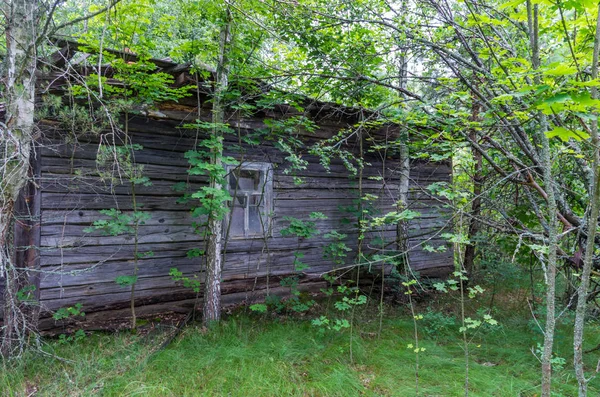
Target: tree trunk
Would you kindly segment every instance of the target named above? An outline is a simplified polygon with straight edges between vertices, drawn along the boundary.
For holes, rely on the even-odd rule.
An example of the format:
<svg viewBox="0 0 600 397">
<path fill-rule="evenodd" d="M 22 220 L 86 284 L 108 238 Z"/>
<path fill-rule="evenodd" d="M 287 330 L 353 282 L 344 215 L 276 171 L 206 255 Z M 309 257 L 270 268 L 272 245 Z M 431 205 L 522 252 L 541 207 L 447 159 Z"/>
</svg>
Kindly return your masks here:
<svg viewBox="0 0 600 397">
<path fill-rule="evenodd" d="M 547 121 L 545 115 L 541 115 L 541 120 L 542 152 L 543 177 L 548 196 L 548 216 L 549 220 L 548 225 L 548 258 L 545 271 L 546 285 L 546 321 L 544 335 L 544 347 L 542 359 L 542 397 L 551 397 L 551 381 L 552 365 L 551 363 L 553 348 L 555 324 L 556 276 L 558 242 L 557 235 L 557 207 L 555 197 L 553 190 L 553 176 L 552 178 L 550 151 L 548 139 L 545 134 L 547 130 Z"/>
<path fill-rule="evenodd" d="M 482 171 L 483 167 L 483 161 L 481 153 L 472 146 L 472 153 L 474 161 L 473 178 L 473 199 L 471 205 L 470 218 L 469 222 L 468 237 L 470 242 L 465 249 L 463 264 L 463 269 L 471 276 L 474 270 L 475 248 L 474 238 L 478 234 L 480 227 L 479 218 L 481 214 L 481 198 L 483 179 Z M 477 122 L 479 118 L 480 107 L 473 94 L 472 117 L 472 121 Z M 470 131 L 470 140 L 474 142 L 478 142 L 476 127 Z"/>
<path fill-rule="evenodd" d="M 400 165 L 399 169 L 400 173 L 397 207 L 398 212 L 405 211 L 408 207 L 409 184 L 410 176 L 410 157 L 408 145 L 408 130 L 407 132 L 402 133 L 400 138 L 402 141 L 400 144 Z M 400 220 L 397 225 L 397 249 L 400 254 L 401 252 L 402 265 L 406 267 L 410 266 L 409 261 L 409 242 L 408 229 L 409 225 L 407 220 Z"/>
<path fill-rule="evenodd" d="M 554 180 L 552 174 L 552 165 L 549 140 L 546 134 L 548 130 L 548 123 L 546 115 L 540 112 L 539 117 L 539 128 L 537 132 L 538 139 L 541 143 L 540 162 L 543 169 L 543 179 L 547 197 L 548 239 L 548 250 L 547 263 L 545 268 L 546 292 L 546 321 L 544 333 L 544 342 L 542 358 L 542 397 L 551 397 L 552 365 L 551 361 L 552 357 L 555 327 L 556 320 L 555 315 L 557 253 L 558 245 L 558 230 L 557 205 L 554 187 Z M 532 68 L 537 71 L 540 67 L 539 48 L 539 35 L 538 4 L 532 5 L 531 0 L 527 0 L 527 4 L 529 33 L 532 56 Z M 540 83 L 539 74 L 535 76 L 536 85 Z"/>
<path fill-rule="evenodd" d="M 400 171 L 397 207 L 397 211 L 400 212 L 408 209 L 408 203 L 410 175 L 410 153 L 408 144 L 409 140 L 409 133 L 406 128 L 399 136 L 400 144 L 399 148 L 400 162 L 399 173 Z M 401 256 L 401 265 L 408 271 L 410 266 L 409 253 L 409 236 L 408 231 L 409 227 L 408 220 L 401 220 L 397 225 L 396 233 L 397 249 Z M 401 89 L 405 89 L 407 84 L 408 71 L 407 48 L 406 43 L 402 43 L 400 60 L 399 77 L 398 85 Z M 406 3 L 402 2 L 401 7 L 402 11 L 406 9 Z M 404 94 L 400 94 L 403 99 L 407 99 Z"/>
<path fill-rule="evenodd" d="M 5 82 L 4 96 L 6 103 L 6 115 L 0 138 L 0 150 L 3 155 L 0 166 L 0 272 L 6 284 L 4 296 L 4 329 L 0 351 L 3 356 L 8 357 L 21 352 L 30 326 L 23 311 L 23 305 L 18 298 L 18 293 L 29 281 L 28 272 L 19 268 L 18 264 L 14 263 L 13 237 L 12 233 L 15 203 L 21 190 L 27 183 L 30 164 L 31 144 L 33 139 L 34 119 L 35 72 L 36 66 L 35 30 L 36 22 L 35 14 L 38 5 L 36 0 L 14 0 L 3 4 L 3 12 L 7 16 L 5 28 L 6 46 L 5 73 L 3 77 Z"/>
<path fill-rule="evenodd" d="M 222 217 L 213 212 L 209 217 L 208 226 L 207 259 L 207 265 L 205 281 L 203 316 L 203 324 L 207 326 L 220 320 L 221 304 L 221 292 L 220 287 L 223 261 L 222 250 Z M 224 103 L 223 98 L 228 86 L 228 67 L 227 63 L 228 45 L 230 40 L 231 14 L 228 7 L 226 21 L 221 30 L 219 53 L 213 102 L 213 135 L 221 144 L 212 149 L 211 163 L 218 167 L 222 166 L 222 160 L 223 150 L 222 146 L 223 136 L 222 126 L 224 122 Z M 214 189 L 225 189 L 219 177 L 212 176 L 210 180 L 210 187 Z"/>
<path fill-rule="evenodd" d="M 587 240 L 580 285 L 577 293 L 578 297 L 576 311 L 576 315 L 574 327 L 574 365 L 576 376 L 579 386 L 579 397 L 583 397 L 587 395 L 587 385 L 589 381 L 585 376 L 583 357 L 583 341 L 587 300 L 595 248 L 595 240 L 597 232 L 598 222 L 598 218 L 600 211 L 600 139 L 598 129 L 598 111 L 592 119 L 591 132 L 591 146 L 594 152 L 593 159 L 593 176 L 590 182 L 590 199 L 587 230 Z M 598 67 L 600 48 L 600 6 L 599 4 L 596 26 L 592 66 L 592 80 L 598 79 Z M 592 87 L 591 92 L 592 99 L 598 99 L 598 91 L 597 87 Z"/>
</svg>

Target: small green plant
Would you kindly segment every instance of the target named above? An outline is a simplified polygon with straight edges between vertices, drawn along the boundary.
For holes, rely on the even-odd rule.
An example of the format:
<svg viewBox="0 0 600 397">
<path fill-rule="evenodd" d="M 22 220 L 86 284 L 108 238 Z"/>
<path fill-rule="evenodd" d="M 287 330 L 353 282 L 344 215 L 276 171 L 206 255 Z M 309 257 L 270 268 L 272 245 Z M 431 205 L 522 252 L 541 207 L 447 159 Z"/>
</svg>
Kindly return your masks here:
<svg viewBox="0 0 600 397">
<path fill-rule="evenodd" d="M 285 300 L 278 299 L 276 303 L 274 300 L 270 306 L 274 308 L 278 312 L 285 309 L 297 312 L 304 312 L 309 310 L 315 303 L 313 299 L 302 299 L 301 293 L 298 287 L 300 281 L 299 274 L 310 267 L 302 261 L 305 254 L 299 251 L 301 239 L 307 239 L 315 236 L 321 233 L 316 226 L 316 220 L 327 219 L 327 216 L 319 212 L 314 212 L 309 215 L 309 220 L 303 220 L 292 217 L 284 217 L 284 220 L 288 221 L 289 225 L 280 231 L 283 237 L 290 237 L 294 236 L 298 238 L 298 245 L 296 250 L 293 254 L 293 261 L 292 263 L 295 274 L 281 279 L 280 285 L 284 287 L 289 288 L 291 296 Z M 269 296 L 265 299 L 275 299 Z"/>
<path fill-rule="evenodd" d="M 331 260 L 335 265 L 339 266 L 343 265 L 347 256 L 348 252 L 352 252 L 352 249 L 348 247 L 344 241 L 346 239 L 347 235 L 339 233 L 334 230 L 325 234 L 324 237 L 333 240 L 323 248 L 323 258 L 326 259 Z"/>
<path fill-rule="evenodd" d="M 84 233 L 91 233 L 96 231 L 100 231 L 107 235 L 116 236 L 133 232 L 130 224 L 132 219 L 130 215 L 122 213 L 121 211 L 114 208 L 110 209 L 100 210 L 99 213 L 109 218 L 107 219 L 99 219 L 93 222 L 91 226 L 84 229 Z"/>
<path fill-rule="evenodd" d="M 312 320 L 312 325 L 318 327 L 320 332 L 322 333 L 326 330 L 333 330 L 337 332 L 341 331 L 342 329 L 349 328 L 351 323 L 346 319 L 335 319 L 331 320 L 325 316 L 320 316 L 320 317 Z"/>
<path fill-rule="evenodd" d="M 359 289 L 354 286 L 347 286 L 353 282 L 351 280 L 343 284 L 338 286 L 336 291 L 342 297 L 334 303 L 334 307 L 342 317 L 340 318 L 333 318 L 323 315 L 318 318 L 312 320 L 312 325 L 319 328 L 319 332 L 322 333 L 328 330 L 340 331 L 345 328 L 350 328 L 350 321 L 346 318 L 346 314 L 354 307 L 364 305 L 367 303 L 367 296 L 361 294 Z"/>
<path fill-rule="evenodd" d="M 268 306 L 264 303 L 258 303 L 250 306 L 250 310 L 254 312 L 261 313 L 266 313 L 268 309 Z"/>
<path fill-rule="evenodd" d="M 457 318 L 453 315 L 447 315 L 442 312 L 435 311 L 429 306 L 426 311 L 422 314 L 423 318 L 423 323 L 422 328 L 425 333 L 431 337 L 439 338 L 439 336 L 448 335 L 457 327 Z"/>
<path fill-rule="evenodd" d="M 436 283 L 432 286 L 439 292 L 447 293 L 450 291 L 459 291 L 460 315 L 460 326 L 458 332 L 462 335 L 463 343 L 462 343 L 465 356 L 465 393 L 468 394 L 469 388 L 469 347 L 476 333 L 481 330 L 497 326 L 498 322 L 487 312 L 478 312 L 478 318 L 466 317 L 466 296 L 471 300 L 485 292 L 483 288 L 478 285 L 470 287 L 466 287 L 466 283 L 468 279 L 466 270 L 452 272 L 454 277 L 443 282 Z M 460 235 L 449 235 L 450 241 L 464 243 Z"/>
<path fill-rule="evenodd" d="M 282 218 L 290 223 L 287 227 L 281 230 L 281 233 L 283 237 L 294 236 L 306 239 L 316 236 L 320 233 L 316 226 L 316 220 L 323 220 L 327 219 L 327 216 L 320 212 L 312 212 L 309 216 L 309 220 L 302 220 L 297 218 L 286 216 Z"/>
<path fill-rule="evenodd" d="M 205 255 L 205 250 L 203 250 L 198 248 L 195 248 L 188 250 L 186 254 L 187 258 L 194 258 L 201 257 Z"/>
<path fill-rule="evenodd" d="M 66 344 L 76 342 L 78 342 L 86 338 L 85 330 L 84 332 L 81 328 L 75 332 L 71 334 L 67 335 L 68 334 L 60 334 L 58 340 L 59 344 Z"/>
<path fill-rule="evenodd" d="M 92 225 L 84 230 L 86 232 L 100 231 L 107 235 L 117 236 L 124 234 L 129 234 L 134 236 L 134 254 L 133 252 L 134 265 L 133 274 L 129 275 L 123 275 L 116 277 L 115 282 L 120 286 L 125 287 L 129 287 L 131 292 L 130 301 L 130 306 L 132 317 L 131 328 L 136 329 L 135 298 L 135 286 L 137 282 L 139 269 L 138 262 L 140 258 L 150 257 L 154 255 L 152 251 L 143 252 L 139 252 L 138 247 L 138 237 L 139 227 L 152 217 L 146 212 L 138 211 L 135 192 L 135 184 L 143 184 L 147 186 L 151 184 L 147 178 L 142 176 L 136 177 L 136 171 L 130 177 L 132 192 L 132 202 L 134 210 L 129 213 L 125 213 L 114 208 L 98 211 L 109 219 L 99 219 L 93 222 Z"/>
<path fill-rule="evenodd" d="M 279 312 L 283 311 L 286 307 L 285 303 L 281 298 L 280 296 L 276 295 L 269 295 L 265 297 L 265 304 L 266 304 L 268 308 L 272 308 L 275 312 Z"/>
<path fill-rule="evenodd" d="M 77 303 L 71 307 L 63 307 L 58 309 L 52 316 L 55 321 L 64 320 L 73 317 L 84 317 L 85 314 L 82 310 L 83 306 L 81 303 Z"/>
<path fill-rule="evenodd" d="M 124 276 L 119 276 L 115 278 L 115 282 L 120 286 L 124 287 L 125 286 L 130 286 L 135 283 L 137 282 L 137 276 L 127 275 L 122 275 Z"/>
<path fill-rule="evenodd" d="M 479 295 L 483 294 L 485 291 L 481 286 L 477 285 L 464 288 L 464 282 L 469 281 L 465 271 L 456 271 L 452 274 L 455 278 L 433 284 L 433 287 L 439 292 L 447 293 L 450 291 L 461 291 L 461 299 L 465 292 L 469 299 L 473 299 Z M 470 317 L 463 317 L 461 326 L 458 331 L 462 333 L 470 330 L 475 330 L 484 325 L 497 326 L 498 322 L 487 312 L 478 312 L 479 318 L 474 319 Z"/>
<path fill-rule="evenodd" d="M 356 286 L 348 286 L 355 282 L 352 280 L 348 280 L 343 284 L 338 286 L 336 290 L 340 294 L 341 298 L 333 304 L 339 315 L 333 318 L 324 315 L 312 320 L 312 325 L 318 328 L 318 333 L 323 334 L 327 331 L 341 332 L 345 329 L 349 330 L 348 336 L 349 338 L 349 353 L 350 361 L 353 361 L 353 348 L 354 314 L 356 307 L 367 304 L 367 297 L 361 293 L 360 289 Z"/>
<path fill-rule="evenodd" d="M 284 287 L 289 288 L 291 296 L 287 299 L 283 300 L 279 299 L 273 307 L 279 312 L 285 309 L 288 310 L 299 313 L 307 311 L 315 304 L 314 300 L 303 298 L 302 294 L 298 287 L 300 281 L 298 275 L 281 278 L 280 285 Z M 300 267 L 296 267 L 297 270 Z"/>
<path fill-rule="evenodd" d="M 408 298 L 408 302 L 412 316 L 414 344 L 410 342 L 407 346 L 407 348 L 413 351 L 415 355 L 415 390 L 418 396 L 419 390 L 419 364 L 420 366 L 419 354 L 425 351 L 425 348 L 419 346 L 420 341 L 418 321 L 423 320 L 424 316 L 416 313 L 414 302 L 412 297 L 415 292 L 415 289 L 418 284 L 417 279 L 413 278 L 401 283 L 407 289 L 404 293 Z"/>
<path fill-rule="evenodd" d="M 324 273 L 323 278 L 328 284 L 327 288 L 321 288 L 320 290 L 325 296 L 330 297 L 334 294 L 334 291 L 333 286 L 337 279 L 335 276 L 329 274 L 325 274 Z"/>
<path fill-rule="evenodd" d="M 566 359 L 558 356 L 554 353 L 553 356 L 550 360 L 553 369 L 561 371 L 565 367 L 566 363 Z M 543 346 L 539 343 L 537 343 L 534 354 L 540 361 L 543 354 Z"/>
<path fill-rule="evenodd" d="M 310 299 L 303 299 L 302 295 L 297 288 L 297 280 L 294 280 L 292 276 L 281 280 L 281 284 L 290 288 L 292 296 L 286 299 L 282 299 L 279 295 L 269 295 L 265 297 L 264 303 L 257 303 L 250 306 L 250 310 L 257 313 L 264 313 L 271 311 L 278 313 L 286 311 L 301 313 L 307 311 L 316 303 Z"/>
<path fill-rule="evenodd" d="M 34 294 L 36 290 L 36 286 L 34 285 L 29 285 L 25 286 L 17 292 L 17 299 L 21 302 L 30 304 L 35 302 L 35 298 Z"/>
<path fill-rule="evenodd" d="M 135 232 L 134 228 L 136 224 L 141 225 L 150 219 L 150 214 L 144 212 L 136 211 L 129 213 L 124 213 L 121 211 L 114 208 L 110 208 L 112 209 L 100 210 L 99 213 L 106 216 L 109 219 L 99 219 L 93 222 L 91 226 L 84 229 L 84 232 L 89 233 L 97 231 L 101 231 L 106 235 L 116 236 L 126 234 L 132 234 Z"/>
<path fill-rule="evenodd" d="M 169 274 L 173 280 L 177 282 L 181 282 L 184 287 L 192 289 L 196 293 L 200 293 L 201 283 L 198 279 L 196 275 L 194 275 L 194 278 L 191 278 L 183 276 L 183 273 L 176 268 L 171 268 Z"/>
<path fill-rule="evenodd" d="M 274 142 L 275 147 L 281 151 L 286 157 L 287 168 L 282 171 L 285 175 L 291 175 L 295 184 L 299 185 L 303 183 L 303 178 L 298 176 L 301 171 L 306 170 L 308 163 L 299 152 L 304 145 L 303 141 L 298 138 L 298 132 L 302 131 L 311 132 L 316 131 L 316 124 L 306 116 L 293 116 L 282 119 L 265 119 L 264 121 L 266 128 L 261 131 L 265 139 Z M 257 106 L 264 106 L 268 108 L 273 106 L 273 98 L 262 99 L 257 102 Z M 301 108 L 296 103 L 297 109 Z"/>
<path fill-rule="evenodd" d="M 52 318 L 56 321 L 61 321 L 66 320 L 70 318 L 83 317 L 85 316 L 85 312 L 82 311 L 83 307 L 82 303 L 77 303 L 73 306 L 69 307 L 64 307 L 60 308 L 55 312 L 53 313 Z M 69 335 L 63 334 L 65 333 L 59 335 L 59 343 L 64 344 L 79 341 L 85 338 L 85 333 L 81 328 L 74 333 Z"/>
<path fill-rule="evenodd" d="M 195 176 L 202 175 L 209 177 L 210 180 L 214 181 L 213 186 L 204 186 L 192 193 L 184 196 L 183 201 L 187 201 L 191 199 L 197 200 L 198 204 L 192 211 L 192 217 L 212 217 L 216 219 L 223 219 L 229 210 L 226 202 L 233 200 L 226 186 L 226 179 L 227 171 L 225 166 L 238 164 L 238 161 L 234 158 L 222 155 L 223 147 L 223 137 L 212 134 L 198 143 L 198 149 L 188 151 L 184 154 L 190 166 L 188 173 Z M 196 123 L 186 124 L 183 128 L 200 130 L 209 132 L 214 130 L 218 130 L 222 133 L 230 133 L 234 131 L 226 124 L 207 123 L 197 119 Z"/>
<path fill-rule="evenodd" d="M 375 228 L 380 227 L 384 225 L 395 225 L 403 221 L 412 220 L 421 216 L 421 213 L 411 210 L 407 209 L 402 211 L 395 211 L 389 212 L 380 217 L 372 217 L 369 222 L 364 225 L 370 228 Z M 372 197 L 366 196 L 366 199 L 373 199 Z"/>
</svg>

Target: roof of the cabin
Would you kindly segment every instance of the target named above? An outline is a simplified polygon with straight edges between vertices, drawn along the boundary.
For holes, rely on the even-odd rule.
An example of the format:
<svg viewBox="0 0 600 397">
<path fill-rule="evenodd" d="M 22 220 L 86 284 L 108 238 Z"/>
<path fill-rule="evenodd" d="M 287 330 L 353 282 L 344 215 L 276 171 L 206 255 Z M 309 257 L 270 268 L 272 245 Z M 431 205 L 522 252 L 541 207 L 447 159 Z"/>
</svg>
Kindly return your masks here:
<svg viewBox="0 0 600 397">
<path fill-rule="evenodd" d="M 87 45 L 65 37 L 55 38 L 54 45 L 60 49 L 43 61 L 49 66 L 50 73 L 40 75 L 40 79 L 47 84 L 40 84 L 40 89 L 44 92 L 52 92 L 61 89 L 68 77 L 64 72 L 67 66 L 76 70 L 80 75 L 84 75 L 96 72 L 85 60 L 92 55 L 97 54 L 99 50 L 92 49 Z M 346 124 L 354 124 L 362 120 L 377 120 L 382 116 L 379 112 L 363 108 L 345 106 L 283 91 L 271 85 L 258 81 L 261 93 L 276 91 L 291 95 L 298 99 L 302 108 L 315 119 L 327 119 Z M 188 63 L 177 63 L 167 59 L 150 58 L 149 61 L 156 65 L 155 73 L 163 72 L 172 75 L 175 80 L 174 87 L 180 87 L 186 85 L 197 86 L 201 95 L 210 96 L 211 84 L 205 84 L 215 80 L 216 76 L 215 70 L 207 65 L 202 65 L 209 77 L 205 78 L 191 72 L 192 65 Z M 132 52 L 122 51 L 109 48 L 102 48 L 102 52 L 117 56 L 126 61 L 135 62 L 140 59 L 138 55 Z M 279 113 L 288 115 L 300 112 L 288 104 L 277 104 L 274 109 Z M 103 72 L 111 84 L 112 68 L 109 64 L 105 64 Z M 180 100 L 180 103 L 194 106 L 198 103 L 194 95 L 194 98 Z M 200 76 L 200 81 L 196 78 Z M 117 83 L 116 79 L 112 83 Z"/>
</svg>

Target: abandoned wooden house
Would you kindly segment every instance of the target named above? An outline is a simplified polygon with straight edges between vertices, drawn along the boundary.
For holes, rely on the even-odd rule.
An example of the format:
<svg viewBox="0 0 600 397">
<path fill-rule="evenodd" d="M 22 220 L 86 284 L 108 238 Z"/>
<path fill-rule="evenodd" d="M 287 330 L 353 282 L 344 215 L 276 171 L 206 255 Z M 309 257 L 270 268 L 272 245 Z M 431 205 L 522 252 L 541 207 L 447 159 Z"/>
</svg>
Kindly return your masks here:
<svg viewBox="0 0 600 397">
<path fill-rule="evenodd" d="M 15 233 L 19 265 L 33 269 L 32 281 L 41 310 L 40 328 L 52 327 L 53 321 L 49 314 L 60 308 L 81 304 L 87 316 L 83 321 L 129 317 L 131 289 L 118 278 L 130 276 L 138 266 L 135 284 L 135 303 L 139 317 L 173 311 L 188 311 L 203 297 L 181 279 L 202 282 L 203 264 L 202 217 L 195 217 L 202 203 L 188 195 L 206 186 L 207 176 L 191 172 L 190 152 L 198 149 L 205 136 L 197 121 L 211 122 L 210 93 L 199 88 L 212 77 L 190 73 L 189 67 L 162 60 L 151 60 L 159 71 L 173 76 L 172 87 L 194 86 L 190 96 L 131 111 L 124 119 L 92 133 L 81 130 L 89 127 L 71 111 L 72 127 L 55 109 L 43 114 L 32 167 L 33 182 L 24 190 Z M 377 113 L 298 98 L 302 106 L 282 103 L 264 105 L 255 100 L 252 111 L 233 109 L 227 114 L 231 133 L 225 135 L 224 154 L 236 160 L 227 166 L 226 182 L 231 198 L 225 220 L 222 285 L 223 304 L 253 301 L 267 294 L 283 294 L 287 289 L 279 284 L 283 277 L 297 275 L 302 288 L 316 290 L 324 284 L 320 274 L 355 263 L 359 239 L 357 218 L 362 212 L 373 218 L 396 210 L 400 163 L 394 151 L 382 144 L 398 138 L 399 126 L 377 121 Z M 426 190 L 431 183 L 451 181 L 451 163 L 416 161 L 411 162 L 409 208 L 421 214 L 409 222 L 410 269 L 424 277 L 444 277 L 454 270 L 452 246 L 445 251 L 427 252 L 422 245 L 443 246 L 442 230 L 450 227 L 451 213 L 445 202 Z M 361 244 L 365 253 L 389 248 L 396 239 L 396 225 L 381 225 L 367 230 Z M 54 62 L 85 74 L 95 73 L 74 43 L 64 43 Z M 328 167 L 312 148 L 342 133 L 345 138 L 336 142 L 339 150 L 365 159 L 364 169 L 354 172 L 357 163 L 350 157 L 330 155 Z M 59 75 L 40 76 L 42 91 L 56 94 L 78 82 L 67 74 Z M 307 239 L 283 232 L 294 219 L 313 222 L 316 233 Z M 351 251 L 334 259 L 323 251 L 336 237 L 328 237 L 333 230 Z M 295 270 L 295 252 L 300 252 L 307 269 Z M 129 62 L 137 61 L 134 55 L 111 51 Z M 112 85 L 110 65 L 100 70 Z M 132 180 L 133 168 L 142 173 L 143 179 Z M 119 216 L 131 214 L 134 208 L 144 217 Z"/>
</svg>

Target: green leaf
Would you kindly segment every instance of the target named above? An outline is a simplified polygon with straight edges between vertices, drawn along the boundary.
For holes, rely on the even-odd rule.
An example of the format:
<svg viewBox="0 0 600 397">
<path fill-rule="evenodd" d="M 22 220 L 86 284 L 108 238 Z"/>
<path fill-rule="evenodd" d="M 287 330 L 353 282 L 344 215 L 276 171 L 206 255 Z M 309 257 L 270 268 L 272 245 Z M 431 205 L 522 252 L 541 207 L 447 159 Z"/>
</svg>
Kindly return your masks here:
<svg viewBox="0 0 600 397">
<path fill-rule="evenodd" d="M 116 277 L 115 282 L 120 286 L 129 286 L 135 284 L 137 281 L 137 276 L 129 275 L 125 275 L 127 276 L 120 276 Z"/>
<path fill-rule="evenodd" d="M 525 3 L 526 0 L 513 0 L 502 4 L 498 7 L 500 11 L 508 8 L 514 8 L 519 5 L 523 3 Z"/>
<path fill-rule="evenodd" d="M 596 79 L 595 80 L 591 80 L 582 82 L 575 81 L 570 83 L 574 85 L 574 86 L 581 87 L 599 87 L 600 85 L 600 80 Z"/>
<path fill-rule="evenodd" d="M 255 312 L 261 313 L 265 313 L 267 310 L 267 305 L 265 304 L 254 304 L 250 306 L 250 309 Z"/>
<path fill-rule="evenodd" d="M 328 217 L 322 213 L 320 212 L 312 212 L 309 216 L 309 218 L 314 220 L 319 219 L 328 219 Z"/>
<path fill-rule="evenodd" d="M 334 303 L 335 308 L 340 311 L 345 311 L 351 308 L 350 304 L 347 303 L 342 301 L 339 301 Z"/>
<path fill-rule="evenodd" d="M 564 142 L 570 141 L 568 139 L 573 139 L 579 141 L 586 139 L 590 137 L 585 131 L 579 130 L 570 130 L 566 128 L 562 127 L 557 127 L 545 133 L 548 138 L 557 137 Z"/>
<path fill-rule="evenodd" d="M 573 66 L 569 66 L 565 64 L 560 64 L 555 67 L 551 69 L 545 71 L 544 74 L 548 76 L 562 76 L 577 73 L 577 68 Z"/>
<path fill-rule="evenodd" d="M 552 105 L 560 103 L 563 103 L 571 99 L 570 95 L 566 93 L 559 93 L 545 99 L 542 103 L 545 105 Z"/>
<path fill-rule="evenodd" d="M 441 283 L 434 283 L 433 286 L 437 291 L 447 293 L 445 292 L 449 292 L 448 291 L 446 287 L 445 284 L 440 282 Z"/>
</svg>

